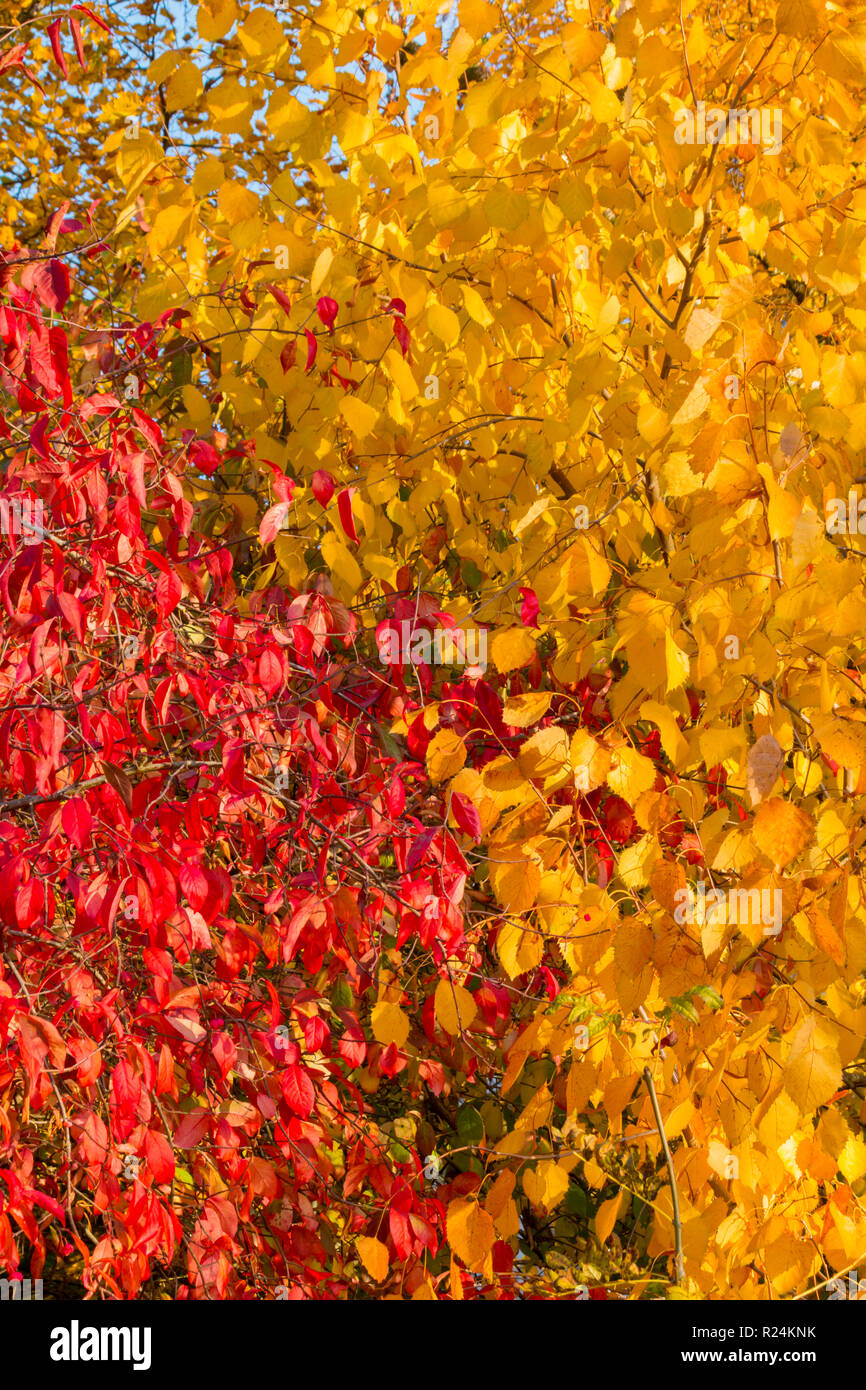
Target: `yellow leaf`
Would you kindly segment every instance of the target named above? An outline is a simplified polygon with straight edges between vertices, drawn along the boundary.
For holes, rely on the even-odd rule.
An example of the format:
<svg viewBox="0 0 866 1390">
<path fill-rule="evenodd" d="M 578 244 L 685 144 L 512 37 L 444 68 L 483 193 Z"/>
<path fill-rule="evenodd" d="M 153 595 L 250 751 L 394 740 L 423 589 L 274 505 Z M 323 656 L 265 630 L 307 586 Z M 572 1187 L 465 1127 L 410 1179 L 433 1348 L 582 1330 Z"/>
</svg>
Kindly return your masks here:
<svg viewBox="0 0 866 1390">
<path fill-rule="evenodd" d="M 821 0 L 782 0 L 775 11 L 775 26 L 778 33 L 805 38 L 813 36 L 823 28 L 822 21 L 824 14 L 824 6 Z"/>
<path fill-rule="evenodd" d="M 447 1033 L 453 1036 L 458 1035 L 469 1027 L 476 1016 L 477 1008 L 472 993 L 462 986 L 447 979 L 440 979 L 436 989 L 434 1003 L 436 1019 Z"/>
<path fill-rule="evenodd" d="M 525 195 L 502 182 L 487 195 L 484 201 L 484 213 L 491 227 L 514 232 L 526 218 L 529 212 L 529 204 Z"/>
<path fill-rule="evenodd" d="M 326 246 L 319 254 L 312 272 L 310 282 L 310 293 L 317 296 L 325 281 L 334 259 L 334 253 L 331 247 Z M 355 399 L 353 396 L 346 399 Z"/>
<path fill-rule="evenodd" d="M 562 774 L 564 780 L 571 776 L 571 764 L 569 758 L 569 743 L 566 731 L 559 726 L 551 726 L 538 731 L 521 745 L 518 755 L 519 767 L 524 776 L 531 779 L 541 780 Z"/>
<path fill-rule="evenodd" d="M 524 1171 L 522 1182 L 524 1191 L 534 1207 L 538 1207 L 550 1212 L 563 1198 L 568 1190 L 569 1182 L 568 1172 L 552 1161 L 545 1161 L 538 1164 L 534 1170 L 529 1168 Z"/>
<path fill-rule="evenodd" d="M 815 833 L 812 819 L 800 808 L 779 798 L 773 798 L 761 804 L 755 816 L 753 837 L 758 849 L 778 867 L 784 867 L 792 861 L 806 848 Z"/>
<path fill-rule="evenodd" d="M 589 734 L 580 728 L 573 736 L 570 747 L 570 759 L 574 772 L 576 790 L 585 795 L 604 783 L 610 769 L 611 761 L 611 754 Z"/>
<path fill-rule="evenodd" d="M 328 566 L 332 576 L 343 585 L 348 597 L 353 598 L 363 584 L 363 574 L 353 554 L 334 532 L 329 532 L 321 539 L 320 548 L 322 556 Z"/>
<path fill-rule="evenodd" d="M 651 760 L 628 746 L 614 750 L 610 769 L 607 775 L 607 783 L 611 790 L 625 799 L 631 806 L 635 805 L 641 795 L 655 784 L 656 770 Z"/>
<path fill-rule="evenodd" d="M 196 65 L 189 61 L 183 61 L 172 75 L 167 84 L 165 94 L 166 111 L 173 112 L 191 106 L 197 99 L 203 88 L 202 76 Z"/>
<path fill-rule="evenodd" d="M 575 1116 L 585 1110 L 597 1085 L 598 1075 L 596 1067 L 588 1061 L 575 1061 L 572 1065 L 566 1081 L 566 1113 L 570 1116 Z"/>
<path fill-rule="evenodd" d="M 237 78 L 231 77 L 225 79 L 207 94 L 207 104 L 214 126 L 221 134 L 241 134 L 247 131 L 253 114 L 253 104 L 249 89 L 241 85 Z"/>
<path fill-rule="evenodd" d="M 610 579 L 611 569 L 601 547 L 587 536 L 582 536 L 568 551 L 559 565 L 554 567 L 563 573 L 567 594 L 575 599 L 584 599 L 597 596 L 605 591 Z"/>
<path fill-rule="evenodd" d="M 280 140 L 291 142 L 295 141 L 307 131 L 312 121 L 312 112 L 283 88 L 278 88 L 271 98 L 267 110 L 267 122 L 269 130 Z"/>
<path fill-rule="evenodd" d="M 739 230 L 743 240 L 750 251 L 757 253 L 762 252 L 768 238 L 770 226 L 769 218 L 759 216 L 752 208 L 741 206 L 738 218 Z"/>
<path fill-rule="evenodd" d="M 530 630 L 524 627 L 512 627 L 504 631 L 498 632 L 494 637 L 491 644 L 492 657 L 498 671 L 504 673 L 526 666 L 536 653 L 536 642 Z"/>
<path fill-rule="evenodd" d="M 468 285 L 462 285 L 461 290 L 464 306 L 471 319 L 482 327 L 489 327 L 493 320 L 493 316 L 487 305 L 477 291 Z"/>
<path fill-rule="evenodd" d="M 458 317 L 451 309 L 435 301 L 427 310 L 427 319 L 430 329 L 443 343 L 447 347 L 451 347 L 457 342 L 460 331 L 460 326 Z"/>
<path fill-rule="evenodd" d="M 636 975 L 617 967 L 615 973 L 616 995 L 623 1013 L 628 1014 L 635 1013 L 646 1000 L 653 982 L 654 974 L 652 966 L 648 963 Z"/>
<path fill-rule="evenodd" d="M 813 720 L 813 726 L 823 752 L 843 767 L 852 769 L 862 766 L 866 761 L 866 725 L 830 715 L 816 715 Z"/>
<path fill-rule="evenodd" d="M 374 1006 L 371 1013 L 371 1023 L 373 1034 L 376 1040 L 385 1046 L 394 1043 L 399 1049 L 404 1045 L 409 1034 L 410 1022 L 408 1017 L 398 1005 L 383 1000 Z"/>
<path fill-rule="evenodd" d="M 540 965 L 544 953 L 544 941 L 541 933 L 525 931 L 517 922 L 509 920 L 499 930 L 496 941 L 496 952 L 499 960 L 511 980 Z"/>
<path fill-rule="evenodd" d="M 506 1168 L 499 1173 L 484 1202 L 484 1208 L 493 1219 L 499 1239 L 506 1240 L 519 1233 L 520 1225 L 518 1210 L 512 1196 L 515 1185 L 515 1175 L 511 1170 Z"/>
<path fill-rule="evenodd" d="M 601 1167 L 594 1159 L 591 1158 L 585 1161 L 583 1169 L 583 1176 L 589 1185 L 594 1188 L 600 1188 L 604 1186 L 607 1181 L 607 1175 Z"/>
<path fill-rule="evenodd" d="M 826 1105 L 842 1083 L 842 1073 L 838 1050 L 822 1036 L 818 1021 L 812 1016 L 803 1021 L 796 1033 L 782 1076 L 784 1088 L 803 1114 L 808 1115 L 821 1106 Z"/>
<path fill-rule="evenodd" d="M 800 498 L 767 481 L 769 500 L 767 510 L 768 526 L 771 539 L 775 541 L 790 539 L 793 535 L 802 507 Z"/>
<path fill-rule="evenodd" d="M 758 805 L 773 787 L 783 767 L 785 755 L 780 745 L 772 734 L 764 734 L 751 748 L 748 756 L 746 788 L 752 805 Z"/>
<path fill-rule="evenodd" d="M 816 945 L 823 951 L 840 967 L 844 966 L 846 952 L 843 938 L 827 914 L 817 909 L 811 922 Z"/>
<path fill-rule="evenodd" d="M 690 678 L 690 663 L 688 655 L 682 650 L 674 640 L 669 630 L 665 630 L 665 647 L 666 693 L 681 686 Z"/>
<path fill-rule="evenodd" d="M 156 258 L 165 251 L 182 240 L 186 232 L 193 210 L 189 205 L 173 205 L 164 208 L 157 214 L 147 238 L 149 252 Z"/>
<path fill-rule="evenodd" d="M 595 1226 L 596 1234 L 600 1244 L 603 1245 L 612 1233 L 614 1228 L 625 1193 L 621 1191 L 616 1196 L 601 1203 L 595 1216 Z"/>
<path fill-rule="evenodd" d="M 643 701 L 640 710 L 640 717 L 656 724 L 659 728 L 662 747 L 667 755 L 675 765 L 681 762 L 687 751 L 687 743 L 676 721 L 676 714 L 670 707 L 663 705 L 658 701 Z"/>
<path fill-rule="evenodd" d="M 238 38 L 247 55 L 253 59 L 259 59 L 268 54 L 276 52 L 286 43 L 285 31 L 279 21 L 268 9 L 260 8 L 253 9 L 238 32 Z"/>
<path fill-rule="evenodd" d="M 370 1237 L 359 1237 L 356 1242 L 356 1247 L 362 1263 L 369 1274 L 377 1282 L 383 1282 L 387 1276 L 389 1267 L 389 1257 L 386 1245 L 377 1239 Z"/>
<path fill-rule="evenodd" d="M 435 734 L 427 749 L 426 760 L 428 772 L 433 782 L 438 784 L 461 770 L 465 764 L 467 754 L 465 744 L 460 735 L 449 729 L 442 729 Z"/>
<path fill-rule="evenodd" d="M 457 1197 L 449 1203 L 446 1218 L 446 1231 L 451 1248 L 469 1270 L 480 1270 L 491 1251 L 496 1238 L 493 1218 L 474 1201 Z"/>
<path fill-rule="evenodd" d="M 634 919 L 623 921 L 617 931 L 614 943 L 614 953 L 617 966 L 626 974 L 637 976 L 650 959 L 653 947 L 653 934 L 648 925 Z"/>
<path fill-rule="evenodd" d="M 200 36 L 207 42 L 222 39 L 236 20 L 237 12 L 234 0 L 202 0 L 197 9 L 197 25 Z"/>
<path fill-rule="evenodd" d="M 590 108 L 594 121 L 600 124 L 606 124 L 617 120 L 621 112 L 620 104 L 615 94 L 605 88 L 593 74 L 586 72 L 582 78 L 583 85 L 587 90 Z"/>
<path fill-rule="evenodd" d="M 369 436 L 375 427 L 378 419 L 378 413 L 375 408 L 354 395 L 347 395 L 340 401 L 339 412 L 354 435 L 359 439 L 363 439 Z"/>
<path fill-rule="evenodd" d="M 529 785 L 520 769 L 518 761 L 506 755 L 500 755 L 484 765 L 481 776 L 484 785 L 491 793 L 502 792 L 509 792 L 527 789 Z"/>
<path fill-rule="evenodd" d="M 534 906 L 541 880 L 541 867 L 535 859 L 525 855 L 516 847 L 501 847 L 492 852 L 498 856 L 490 864 L 490 878 L 497 901 L 507 912 L 518 913 Z"/>
<path fill-rule="evenodd" d="M 848 1140 L 840 1153 L 838 1162 L 840 1171 L 849 1183 L 857 1182 L 866 1172 L 866 1143 L 860 1138 L 852 1135 Z"/>
<path fill-rule="evenodd" d="M 677 904 L 676 893 L 686 887 L 686 876 L 684 867 L 680 864 L 672 861 L 662 860 L 653 868 L 650 878 L 650 887 L 656 901 L 669 913 L 673 914 Z"/>
<path fill-rule="evenodd" d="M 664 1130 L 668 1140 L 678 1137 L 685 1127 L 695 1118 L 695 1106 L 691 1100 L 686 1100 L 677 1105 L 664 1120 Z"/>
<path fill-rule="evenodd" d="M 222 215 L 233 224 L 254 216 L 259 206 L 259 200 L 256 193 L 234 180 L 226 180 L 220 184 L 217 199 L 217 204 Z"/>
<path fill-rule="evenodd" d="M 540 691 L 510 697 L 506 702 L 503 711 L 503 722 L 513 727 L 528 727 L 538 722 L 548 710 L 553 696 L 550 692 Z"/>
</svg>

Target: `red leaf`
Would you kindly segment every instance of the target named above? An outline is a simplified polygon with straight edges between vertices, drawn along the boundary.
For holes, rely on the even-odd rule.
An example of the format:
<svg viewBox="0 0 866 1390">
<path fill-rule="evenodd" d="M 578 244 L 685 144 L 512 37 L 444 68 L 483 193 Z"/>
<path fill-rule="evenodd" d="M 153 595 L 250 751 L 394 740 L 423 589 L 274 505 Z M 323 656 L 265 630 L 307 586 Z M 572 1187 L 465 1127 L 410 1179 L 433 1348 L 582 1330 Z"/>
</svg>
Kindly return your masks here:
<svg viewBox="0 0 866 1390">
<path fill-rule="evenodd" d="M 353 1068 L 361 1065 L 365 1058 L 367 1049 L 364 1035 L 359 1022 L 354 1014 L 347 1010 L 342 1015 L 346 1025 L 346 1029 L 338 1044 L 339 1055 Z"/>
<path fill-rule="evenodd" d="M 86 65 L 79 21 L 75 18 L 74 14 L 70 14 L 70 25 L 73 39 L 80 65 L 84 69 Z"/>
<path fill-rule="evenodd" d="M 284 311 L 288 314 L 292 306 L 291 301 L 284 291 L 270 283 L 265 286 L 269 292 Z"/>
<path fill-rule="evenodd" d="M 534 590 L 527 588 L 521 588 L 518 590 L 522 600 L 521 611 L 521 620 L 525 625 L 530 627 L 534 626 L 539 610 L 539 602 Z"/>
<path fill-rule="evenodd" d="M 281 1085 L 285 1101 L 295 1113 L 303 1118 L 307 1118 L 312 1112 L 315 1102 L 315 1091 L 311 1080 L 307 1072 L 297 1064 L 289 1064 L 282 1075 Z"/>
<path fill-rule="evenodd" d="M 114 513 L 114 517 L 119 531 L 130 540 L 141 533 L 141 525 L 140 508 L 134 497 L 128 496 L 121 496 L 117 502 Z"/>
<path fill-rule="evenodd" d="M 314 496 L 322 507 L 326 507 L 333 496 L 335 488 L 334 480 L 327 470 L 319 469 L 314 472 L 311 482 L 312 489 Z"/>
<path fill-rule="evenodd" d="M 273 696 L 281 687 L 283 679 L 283 670 L 282 665 L 276 653 L 271 650 L 266 650 L 259 659 L 258 666 L 258 676 L 261 686 L 269 696 Z"/>
<path fill-rule="evenodd" d="M 31 290 L 42 305 L 53 312 L 59 312 L 68 300 L 70 293 L 70 277 L 68 267 L 61 261 L 53 257 L 49 262 L 30 262 L 21 274 L 21 283 L 23 287 Z"/>
<path fill-rule="evenodd" d="M 199 911 L 208 898 L 209 886 L 205 872 L 199 865 L 187 863 L 181 866 L 178 878 L 182 890 L 194 910 Z"/>
<path fill-rule="evenodd" d="M 174 611 L 180 601 L 182 593 L 182 584 L 180 578 L 174 571 L 161 573 L 156 583 L 156 595 L 157 611 L 160 618 L 165 619 Z"/>
<path fill-rule="evenodd" d="M 284 375 L 295 364 L 297 344 L 295 339 L 291 338 L 283 347 L 280 354 L 280 362 Z"/>
<path fill-rule="evenodd" d="M 145 439 L 157 450 L 162 450 L 163 438 L 160 429 L 153 420 L 138 408 L 132 407 L 131 412 L 134 422 Z"/>
<path fill-rule="evenodd" d="M 38 1085 L 45 1069 L 46 1058 L 54 1070 L 63 1067 L 66 1055 L 66 1046 L 54 1025 L 47 1020 L 31 1015 L 18 1021 L 18 1049 L 30 1082 L 30 1096 L 32 1101 L 36 1098 Z"/>
<path fill-rule="evenodd" d="M 606 800 L 604 808 L 604 824 L 607 835 L 616 842 L 623 843 L 631 837 L 635 829 L 635 821 L 630 807 L 621 797 L 614 795 Z"/>
<path fill-rule="evenodd" d="M 400 298 L 392 298 L 386 307 L 386 312 L 393 313 L 402 317 L 405 317 L 407 310 L 406 305 L 404 300 Z"/>
<path fill-rule="evenodd" d="M 123 770 L 110 763 L 102 761 L 100 765 L 108 783 L 120 796 L 129 812 L 132 813 L 133 795 L 133 788 L 129 778 Z"/>
<path fill-rule="evenodd" d="M 87 6 L 83 5 L 77 5 L 73 7 L 73 11 L 79 13 L 83 13 L 91 19 L 101 28 L 106 32 L 111 33 L 110 26 L 91 9 Z"/>
<path fill-rule="evenodd" d="M 44 886 L 38 878 L 32 878 L 16 890 L 14 897 L 14 910 L 16 922 L 21 930 L 30 931 L 34 924 L 43 917 L 45 898 Z"/>
<path fill-rule="evenodd" d="M 212 1034 L 210 1049 L 211 1055 L 219 1070 L 221 1081 L 225 1082 L 227 1076 L 236 1063 L 238 1055 L 238 1049 L 228 1034 L 222 1030 Z"/>
<path fill-rule="evenodd" d="M 68 78 L 69 74 L 60 43 L 59 33 L 62 20 L 58 19 L 49 25 L 47 30 L 55 60 L 64 77 Z"/>
<path fill-rule="evenodd" d="M 79 413 L 81 420 L 85 422 L 95 415 L 100 417 L 110 415 L 121 408 L 121 404 L 118 398 L 110 393 L 97 393 L 89 396 L 82 402 Z"/>
<path fill-rule="evenodd" d="M 181 1120 L 174 1134 L 174 1145 L 179 1148 L 190 1149 L 196 1148 L 209 1131 L 209 1114 L 203 1109 L 198 1108 L 186 1113 Z"/>
<path fill-rule="evenodd" d="M 70 200 L 64 200 L 59 208 L 50 217 L 43 240 L 43 246 L 53 253 L 55 249 L 58 234 L 64 230 L 64 221 L 70 205 Z"/>
<path fill-rule="evenodd" d="M 400 346 L 402 354 L 404 358 L 408 355 L 411 339 L 409 331 L 403 319 L 395 318 L 393 325 L 394 334 Z"/>
<path fill-rule="evenodd" d="M 31 429 L 29 435 L 30 446 L 38 456 L 44 460 L 48 460 L 50 455 L 47 439 L 50 426 L 50 417 L 46 415 L 41 415 Z"/>
<path fill-rule="evenodd" d="M 281 501 L 270 507 L 264 515 L 260 524 L 259 537 L 263 546 L 272 542 L 281 529 L 287 517 L 291 503 L 286 501 Z"/>
<path fill-rule="evenodd" d="M 74 797 L 64 802 L 61 813 L 61 821 L 65 834 L 80 851 L 84 850 L 90 839 L 93 823 L 92 815 L 84 799 L 80 797 Z"/>
<path fill-rule="evenodd" d="M 310 371 L 316 359 L 318 344 L 317 337 L 308 329 L 304 329 L 307 341 L 308 349 L 307 355 L 306 372 Z"/>
<path fill-rule="evenodd" d="M 339 305 L 337 301 L 332 298 L 327 296 L 323 296 L 318 300 L 316 308 L 319 317 L 322 322 L 329 331 L 333 331 L 333 325 L 339 309 Z"/>
<path fill-rule="evenodd" d="M 462 793 L 453 792 L 451 799 L 451 809 L 458 826 L 476 841 L 480 841 L 482 837 L 482 830 L 479 812 L 472 802 Z"/>
<path fill-rule="evenodd" d="M 57 1219 L 65 1224 L 65 1211 L 59 1202 L 43 1193 L 31 1188 L 28 1191 L 28 1199 L 36 1206 L 48 1211 Z"/>
<path fill-rule="evenodd" d="M 405 809 L 406 799 L 405 785 L 396 774 L 391 780 L 388 792 L 388 815 L 393 819 L 399 818 Z"/>
<path fill-rule="evenodd" d="M 0 73 L 14 66 L 21 66 L 23 62 L 23 58 L 29 44 L 23 43 L 14 46 L 0 56 Z"/>
<path fill-rule="evenodd" d="M 152 1130 L 148 1130 L 145 1135 L 144 1146 L 144 1155 L 147 1166 L 152 1176 L 154 1183 L 158 1185 L 172 1182 L 175 1171 L 175 1161 L 170 1145 L 162 1133 Z"/>
<path fill-rule="evenodd" d="M 276 465 L 266 460 L 262 461 L 271 469 L 273 489 L 279 501 L 288 503 L 292 500 L 295 488 L 295 481 L 289 477 Z"/>
<path fill-rule="evenodd" d="M 196 440 L 189 448 L 189 460 L 195 467 L 197 471 L 208 476 L 212 475 L 221 464 L 221 456 L 217 449 L 209 442 L 202 440 Z"/>
<path fill-rule="evenodd" d="M 85 637 L 85 630 L 84 621 L 87 614 L 83 604 L 74 595 L 61 591 L 57 596 L 58 605 L 64 617 L 74 632 L 78 640 L 83 642 Z"/>
<path fill-rule="evenodd" d="M 359 539 L 355 525 L 351 502 L 352 497 L 357 491 L 357 487 L 350 487 L 341 490 L 338 496 L 338 510 L 341 524 L 345 533 L 354 543 L 359 544 Z"/>
<path fill-rule="evenodd" d="M 412 1253 L 413 1243 L 411 1228 L 407 1216 L 392 1205 L 389 1214 L 389 1230 L 399 1260 L 403 1261 Z"/>
</svg>

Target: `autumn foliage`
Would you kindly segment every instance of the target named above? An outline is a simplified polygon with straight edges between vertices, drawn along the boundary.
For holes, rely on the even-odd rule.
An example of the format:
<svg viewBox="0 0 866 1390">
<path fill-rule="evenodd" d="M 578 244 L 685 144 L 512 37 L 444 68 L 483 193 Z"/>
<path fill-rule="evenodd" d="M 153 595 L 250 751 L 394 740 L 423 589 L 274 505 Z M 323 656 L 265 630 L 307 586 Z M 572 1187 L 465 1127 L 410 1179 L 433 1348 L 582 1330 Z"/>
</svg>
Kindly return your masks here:
<svg viewBox="0 0 866 1390">
<path fill-rule="evenodd" d="M 724 7 L 645 0 L 595 7 L 460 0 L 452 7 L 257 6 L 202 0 L 188 35 L 146 0 L 134 21 L 79 5 L 50 19 L 16 15 L 0 48 L 0 104 L 13 111 L 23 160 L 0 194 L 0 1272 L 43 1277 L 52 1296 L 127 1299 L 811 1298 L 866 1257 L 866 911 L 860 876 L 866 774 L 864 542 L 856 521 L 866 446 L 863 133 L 866 11 L 809 0 Z M 715 144 L 695 134 L 714 108 L 743 114 Z M 834 498 L 854 525 L 826 524 Z"/>
</svg>

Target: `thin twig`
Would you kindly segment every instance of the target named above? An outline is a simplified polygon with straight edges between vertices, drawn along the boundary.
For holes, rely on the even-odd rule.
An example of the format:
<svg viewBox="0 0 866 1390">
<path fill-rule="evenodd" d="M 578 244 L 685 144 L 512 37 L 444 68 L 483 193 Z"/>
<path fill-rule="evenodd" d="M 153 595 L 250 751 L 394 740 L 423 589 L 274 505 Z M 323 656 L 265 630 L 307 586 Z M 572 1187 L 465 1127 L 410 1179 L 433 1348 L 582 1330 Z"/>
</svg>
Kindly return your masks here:
<svg viewBox="0 0 866 1390">
<path fill-rule="evenodd" d="M 667 1142 L 658 1101 L 650 1068 L 647 1065 L 642 1074 L 647 1087 L 659 1136 L 666 1161 L 672 1194 L 673 1221 L 675 1236 L 676 1283 L 680 1284 L 684 1281 L 685 1275 L 682 1239 L 682 1229 L 675 1173 L 671 1153 Z"/>
</svg>

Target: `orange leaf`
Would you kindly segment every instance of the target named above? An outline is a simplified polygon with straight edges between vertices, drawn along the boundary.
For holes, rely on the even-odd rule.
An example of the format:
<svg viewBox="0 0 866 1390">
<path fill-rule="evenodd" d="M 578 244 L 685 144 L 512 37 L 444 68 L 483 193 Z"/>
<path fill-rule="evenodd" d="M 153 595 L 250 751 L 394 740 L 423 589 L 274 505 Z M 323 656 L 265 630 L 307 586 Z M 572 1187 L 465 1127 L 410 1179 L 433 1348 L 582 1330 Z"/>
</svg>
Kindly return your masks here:
<svg viewBox="0 0 866 1390">
<path fill-rule="evenodd" d="M 773 798 L 760 805 L 755 817 L 753 835 L 758 849 L 778 867 L 783 867 L 790 863 L 806 848 L 813 836 L 814 828 L 811 818 L 800 808 L 779 798 Z"/>
<path fill-rule="evenodd" d="M 492 1250 L 496 1237 L 493 1218 L 475 1201 L 458 1198 L 449 1203 L 446 1220 L 447 1237 L 452 1249 L 469 1270 L 479 1270 Z"/>
<path fill-rule="evenodd" d="M 613 1231 L 625 1193 L 621 1192 L 612 1198 L 602 1203 L 598 1209 L 595 1220 L 595 1229 L 599 1242 L 603 1245 Z"/>
</svg>

